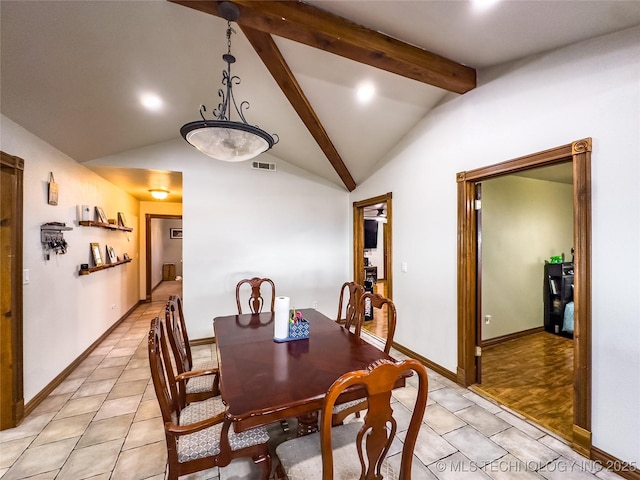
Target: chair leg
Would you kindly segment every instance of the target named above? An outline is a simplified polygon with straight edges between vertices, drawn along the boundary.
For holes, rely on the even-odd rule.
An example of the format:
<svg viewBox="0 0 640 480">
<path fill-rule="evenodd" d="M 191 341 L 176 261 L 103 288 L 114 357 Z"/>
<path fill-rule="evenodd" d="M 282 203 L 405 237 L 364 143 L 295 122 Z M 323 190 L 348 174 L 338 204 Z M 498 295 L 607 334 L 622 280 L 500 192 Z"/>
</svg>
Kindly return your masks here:
<svg viewBox="0 0 640 480">
<path fill-rule="evenodd" d="M 258 457 L 253 458 L 254 464 L 261 466 L 262 470 L 262 480 L 269 480 L 271 475 L 272 463 L 271 458 L 267 453 L 266 455 L 262 455 Z"/>
<path fill-rule="evenodd" d="M 275 470 L 275 480 L 288 480 L 288 478 L 282 466 L 282 464 L 278 464 Z"/>
</svg>

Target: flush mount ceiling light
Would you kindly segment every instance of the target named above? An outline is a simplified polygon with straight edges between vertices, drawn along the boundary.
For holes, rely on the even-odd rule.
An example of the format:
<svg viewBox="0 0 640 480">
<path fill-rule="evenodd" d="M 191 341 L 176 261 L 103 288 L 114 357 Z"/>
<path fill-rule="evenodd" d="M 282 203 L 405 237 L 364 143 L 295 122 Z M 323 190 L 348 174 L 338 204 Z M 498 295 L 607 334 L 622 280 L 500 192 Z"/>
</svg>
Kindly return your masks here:
<svg viewBox="0 0 640 480">
<path fill-rule="evenodd" d="M 149 191 L 153 198 L 160 200 L 162 200 L 166 199 L 169 193 L 169 191 L 168 190 L 160 189 L 150 189 Z"/>
<path fill-rule="evenodd" d="M 185 124 L 179 131 L 186 141 L 205 154 L 216 159 L 231 162 L 238 162 L 250 159 L 268 150 L 278 142 L 278 137 L 269 134 L 258 127 L 248 124 L 242 111 L 249 108 L 249 103 L 244 101 L 237 105 L 232 89 L 233 84 L 239 84 L 241 80 L 238 76 L 231 76 L 231 64 L 237 61 L 231 53 L 231 21 L 236 21 L 239 16 L 239 10 L 237 6 L 229 2 L 221 2 L 218 8 L 219 12 L 227 21 L 227 53 L 223 55 L 223 59 L 227 64 L 227 68 L 223 72 L 222 87 L 218 92 L 221 101 L 213 112 L 215 119 L 209 121 L 203 116 L 206 109 L 205 105 L 201 105 L 200 110 L 201 120 Z M 239 121 L 231 120 L 232 110 L 238 116 Z"/>
</svg>

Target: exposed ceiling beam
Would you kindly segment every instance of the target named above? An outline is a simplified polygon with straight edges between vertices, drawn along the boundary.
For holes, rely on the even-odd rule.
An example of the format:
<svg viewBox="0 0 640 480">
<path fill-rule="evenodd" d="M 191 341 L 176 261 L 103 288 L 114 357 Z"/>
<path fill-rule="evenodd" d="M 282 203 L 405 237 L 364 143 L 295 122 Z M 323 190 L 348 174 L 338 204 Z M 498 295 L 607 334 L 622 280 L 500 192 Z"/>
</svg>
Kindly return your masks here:
<svg viewBox="0 0 640 480">
<path fill-rule="evenodd" d="M 348 191 L 353 191 L 356 186 L 355 182 L 312 107 L 272 38 L 269 34 L 241 25 L 241 29 L 272 75 L 291 104 L 338 174 Z"/>
<path fill-rule="evenodd" d="M 310 46 L 365 64 L 450 91 L 462 94 L 476 87 L 476 73 L 474 69 L 372 30 L 330 13 L 298 1 L 276 1 L 232 0 L 240 9 L 239 25 L 292 40 Z M 218 8 L 219 1 L 207 0 L 168 0 L 174 3 L 180 4 L 221 18 Z"/>
</svg>

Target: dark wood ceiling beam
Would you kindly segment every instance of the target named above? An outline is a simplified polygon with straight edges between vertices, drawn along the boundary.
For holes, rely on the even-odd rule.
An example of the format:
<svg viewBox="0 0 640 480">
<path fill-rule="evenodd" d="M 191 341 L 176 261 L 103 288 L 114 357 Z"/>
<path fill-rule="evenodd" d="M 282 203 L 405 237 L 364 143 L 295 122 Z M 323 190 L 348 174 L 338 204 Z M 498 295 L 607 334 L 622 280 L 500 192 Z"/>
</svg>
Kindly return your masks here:
<svg viewBox="0 0 640 480">
<path fill-rule="evenodd" d="M 348 190 L 353 191 L 356 186 L 355 182 L 316 114 L 272 38 L 269 34 L 241 25 L 240 27 L 247 38 L 264 63 L 303 122 L 320 147 Z"/>
<path fill-rule="evenodd" d="M 263 32 L 275 35 L 342 56 L 358 62 L 460 94 L 476 87 L 476 73 L 474 69 L 372 30 L 330 13 L 298 1 L 276 1 L 232 0 L 240 9 L 239 25 Z M 220 17 L 218 10 L 219 1 L 185 0 L 171 0 L 169 1 Z"/>
</svg>

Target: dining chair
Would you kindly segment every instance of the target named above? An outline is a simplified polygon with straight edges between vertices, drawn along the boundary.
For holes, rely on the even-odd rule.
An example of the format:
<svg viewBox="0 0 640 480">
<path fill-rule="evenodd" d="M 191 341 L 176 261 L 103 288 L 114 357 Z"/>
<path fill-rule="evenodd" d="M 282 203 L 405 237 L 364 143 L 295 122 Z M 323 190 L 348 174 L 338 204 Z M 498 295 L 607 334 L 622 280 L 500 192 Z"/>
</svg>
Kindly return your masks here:
<svg viewBox="0 0 640 480">
<path fill-rule="evenodd" d="M 358 319 L 358 311 L 359 299 L 364 293 L 364 287 L 354 282 L 345 282 L 341 287 L 340 292 L 338 310 L 338 314 L 336 318 L 336 322 L 343 324 L 346 329 L 350 329 L 354 325 Z M 342 318 L 343 306 L 347 294 L 345 315 L 344 319 Z"/>
<path fill-rule="evenodd" d="M 251 457 L 256 464 L 262 465 L 262 479 L 266 480 L 270 477 L 271 459 L 268 451 L 267 442 L 269 438 L 267 431 L 263 426 L 239 433 L 235 433 L 229 420 L 225 417 L 226 410 L 218 410 L 218 405 L 213 398 L 181 407 L 177 397 L 178 383 L 172 364 L 163 324 L 159 316 L 152 320 L 148 338 L 148 353 L 152 380 L 163 419 L 167 448 L 168 480 L 175 480 L 181 476 L 216 467 L 227 466 L 233 459 L 241 457 Z"/>
<path fill-rule="evenodd" d="M 254 277 L 250 279 L 244 279 L 237 283 L 236 288 L 236 298 L 238 310 L 238 314 L 242 314 L 241 293 L 241 287 L 246 284 L 250 287 L 251 291 L 248 300 L 248 305 L 251 313 L 260 313 L 263 309 L 265 301 L 262 295 L 262 288 L 264 284 L 268 284 L 271 286 L 270 312 L 274 312 L 275 297 L 276 297 L 274 282 L 268 278 Z"/>
<path fill-rule="evenodd" d="M 426 367 L 416 360 L 410 359 L 398 362 L 379 360 L 373 363 L 365 370 L 350 372 L 343 375 L 331 385 L 323 402 L 320 431 L 313 434 L 285 441 L 276 447 L 276 454 L 279 459 L 278 473 L 282 478 L 311 480 L 316 479 L 329 480 L 334 479 L 369 479 L 398 478 L 402 480 L 410 480 L 413 453 L 427 403 L 428 381 Z M 392 403 L 392 392 L 398 379 L 411 373 L 416 372 L 418 379 L 418 392 L 404 440 L 398 470 L 393 467 L 398 462 L 390 462 L 387 457 L 392 443 L 398 432 L 398 425 L 401 420 L 395 418 Z M 335 402 L 345 389 L 359 385 L 364 387 L 369 408 L 362 422 L 357 421 L 338 426 L 332 426 L 331 415 Z"/>
<path fill-rule="evenodd" d="M 182 305 L 182 301 L 179 295 L 171 295 L 165 308 L 165 322 L 169 340 L 175 363 L 178 376 L 185 379 L 184 386 L 179 392 L 179 398 L 183 406 L 193 401 L 203 400 L 220 395 L 219 386 L 219 372 L 215 363 L 210 361 L 201 362 L 194 364 L 191 352 Z"/>
<path fill-rule="evenodd" d="M 379 294 L 366 292 L 359 297 L 357 313 L 358 319 L 355 323 L 355 332 L 356 336 L 360 337 L 365 311 L 365 305 L 372 309 L 378 310 L 378 317 L 387 323 L 387 336 L 384 348 L 384 352 L 389 354 L 393 341 L 396 325 L 397 315 L 395 306 L 391 300 Z M 342 423 L 346 417 L 353 413 L 359 418 L 359 412 L 367 408 L 367 403 L 365 398 L 360 400 L 353 400 L 335 405 L 333 413 L 333 421 L 334 425 L 338 425 Z"/>
</svg>

